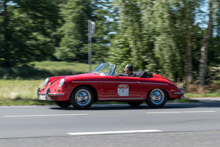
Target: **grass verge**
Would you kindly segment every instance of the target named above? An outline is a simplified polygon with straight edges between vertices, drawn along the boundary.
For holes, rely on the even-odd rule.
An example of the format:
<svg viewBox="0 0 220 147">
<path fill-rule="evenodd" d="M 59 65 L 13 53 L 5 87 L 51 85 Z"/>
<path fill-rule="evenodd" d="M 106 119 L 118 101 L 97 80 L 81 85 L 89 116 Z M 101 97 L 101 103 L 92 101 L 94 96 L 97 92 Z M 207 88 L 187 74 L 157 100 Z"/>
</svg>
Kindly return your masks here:
<svg viewBox="0 0 220 147">
<path fill-rule="evenodd" d="M 37 99 L 37 97 L 36 92 L 39 87 L 43 87 L 44 80 L 0 80 L 0 100 L 4 101 L 6 99 L 14 99 L 18 98 L 27 99 Z"/>
<path fill-rule="evenodd" d="M 195 103 L 200 101 L 196 100 L 193 100 L 189 98 L 185 98 L 181 99 L 177 99 L 173 101 L 170 102 L 174 102 L 187 103 Z"/>
<path fill-rule="evenodd" d="M 201 98 L 204 97 L 220 97 L 220 91 L 216 91 L 214 92 L 207 93 L 203 94 L 193 93 L 185 93 L 185 96 L 188 97 L 192 98 L 201 97 Z"/>
<path fill-rule="evenodd" d="M 89 69 L 89 65 L 84 63 L 71 62 L 59 61 L 61 62 L 53 61 L 44 61 L 42 62 L 31 62 L 32 66 L 23 67 L 9 68 L 0 68 L 0 77 L 2 77 L 2 79 L 11 79 L 9 80 L 16 79 L 30 80 L 34 80 L 38 79 L 38 80 L 47 78 L 47 77 L 63 75 L 72 75 L 84 73 L 87 73 Z M 98 64 L 93 64 L 92 67 L 93 70 L 97 65 Z"/>
<path fill-rule="evenodd" d="M 11 106 L 16 105 L 14 106 L 19 105 L 53 105 L 56 103 L 49 101 L 41 101 L 37 99 L 28 99 L 16 98 L 14 99 L 0 99 L 0 106 Z"/>
</svg>

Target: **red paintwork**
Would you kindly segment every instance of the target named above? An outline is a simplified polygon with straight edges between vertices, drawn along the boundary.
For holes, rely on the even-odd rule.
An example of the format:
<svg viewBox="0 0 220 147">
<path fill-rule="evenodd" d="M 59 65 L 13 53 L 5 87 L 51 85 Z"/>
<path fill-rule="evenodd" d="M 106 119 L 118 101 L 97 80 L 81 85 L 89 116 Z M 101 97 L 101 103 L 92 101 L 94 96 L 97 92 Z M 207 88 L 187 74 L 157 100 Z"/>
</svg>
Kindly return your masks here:
<svg viewBox="0 0 220 147">
<path fill-rule="evenodd" d="M 101 75 L 94 73 L 88 73 L 86 74 L 74 75 L 64 76 L 50 77 L 50 79 L 48 83 L 45 87 L 43 91 L 42 89 L 39 93 L 46 93 L 46 89 L 50 88 L 50 93 L 62 93 L 65 95 L 53 95 L 58 97 L 58 99 L 53 99 L 53 96 L 51 97 L 53 101 L 65 101 L 69 100 L 72 92 L 76 87 L 83 85 L 87 85 L 91 86 L 96 90 L 97 94 L 97 100 L 100 101 L 112 101 L 110 100 L 119 101 L 138 100 L 137 98 L 144 98 L 141 100 L 146 100 L 149 91 L 156 88 L 163 89 L 167 91 L 169 98 L 170 99 L 174 99 L 181 98 L 182 95 L 177 95 L 173 93 L 176 92 L 182 92 L 173 83 L 164 77 L 153 73 L 153 77 L 149 78 L 130 77 L 116 76 L 109 76 Z M 129 86 L 129 95 L 127 96 L 119 96 L 118 91 L 118 86 L 121 84 L 125 84 Z M 65 78 L 65 82 L 63 86 L 59 88 L 59 83 L 62 78 Z M 61 92 L 57 92 L 58 88 Z M 51 85 L 49 83 L 53 82 Z"/>
</svg>

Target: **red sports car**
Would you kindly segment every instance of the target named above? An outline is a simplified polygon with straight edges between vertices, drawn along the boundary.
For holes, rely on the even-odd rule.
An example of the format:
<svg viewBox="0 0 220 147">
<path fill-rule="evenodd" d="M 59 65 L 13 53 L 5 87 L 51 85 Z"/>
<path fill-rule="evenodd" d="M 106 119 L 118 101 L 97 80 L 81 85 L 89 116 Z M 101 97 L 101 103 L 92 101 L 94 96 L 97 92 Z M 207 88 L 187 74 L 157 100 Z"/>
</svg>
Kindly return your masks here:
<svg viewBox="0 0 220 147">
<path fill-rule="evenodd" d="M 116 65 L 108 63 L 101 63 L 93 72 L 84 74 L 77 75 L 59 76 L 46 78 L 44 84 L 44 88 L 38 88 L 37 93 L 39 100 L 47 100 L 54 101 L 58 106 L 63 107 L 67 107 L 71 105 L 78 109 L 86 109 L 90 107 L 94 102 L 101 101 L 123 101 L 127 103 L 132 106 L 140 106 L 145 100 L 149 107 L 158 108 L 163 107 L 167 100 L 172 100 L 177 99 L 184 98 L 184 90 L 180 89 L 173 83 L 165 77 L 147 72 L 136 72 L 137 77 L 131 77 L 114 75 L 116 69 Z"/>
</svg>

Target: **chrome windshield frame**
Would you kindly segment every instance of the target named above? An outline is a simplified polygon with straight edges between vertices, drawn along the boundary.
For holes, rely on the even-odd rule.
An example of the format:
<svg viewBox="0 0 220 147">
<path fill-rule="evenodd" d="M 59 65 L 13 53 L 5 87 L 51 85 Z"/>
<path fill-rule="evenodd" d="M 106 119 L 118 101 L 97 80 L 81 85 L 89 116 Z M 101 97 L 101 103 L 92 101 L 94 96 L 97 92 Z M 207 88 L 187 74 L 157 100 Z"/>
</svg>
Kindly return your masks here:
<svg viewBox="0 0 220 147">
<path fill-rule="evenodd" d="M 110 75 L 113 76 L 115 76 L 112 74 L 114 74 L 117 66 L 114 64 L 112 65 L 114 65 L 114 69 L 112 71 Z"/>
<path fill-rule="evenodd" d="M 108 63 L 101 63 L 91 72 L 99 73 L 99 71 L 101 68 L 103 64 L 106 64 L 113 65 L 113 69 L 109 75 L 105 74 L 103 75 L 110 76 L 115 76 L 113 75 L 116 69 L 116 65 L 114 64 Z"/>
</svg>

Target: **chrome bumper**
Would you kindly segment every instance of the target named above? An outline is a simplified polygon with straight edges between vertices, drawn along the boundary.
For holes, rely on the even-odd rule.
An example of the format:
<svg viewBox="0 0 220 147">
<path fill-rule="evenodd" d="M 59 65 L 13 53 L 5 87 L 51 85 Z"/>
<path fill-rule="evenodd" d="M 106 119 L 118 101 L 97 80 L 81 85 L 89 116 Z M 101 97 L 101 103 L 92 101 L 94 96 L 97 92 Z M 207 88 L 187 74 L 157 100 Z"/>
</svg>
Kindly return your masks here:
<svg viewBox="0 0 220 147">
<path fill-rule="evenodd" d="M 40 92 L 40 88 L 38 88 L 37 91 L 37 95 L 45 95 L 52 96 L 61 95 L 62 96 L 66 94 L 62 93 L 49 93 L 50 91 L 49 87 L 46 91 L 46 93 L 38 93 Z"/>
<path fill-rule="evenodd" d="M 182 92 L 175 92 L 174 94 L 178 95 L 182 95 L 181 99 L 182 98 L 185 98 L 184 93 L 185 93 L 183 89 L 184 88 L 180 88 L 178 89 Z"/>
<path fill-rule="evenodd" d="M 46 100 L 51 100 L 50 96 L 62 96 L 66 94 L 63 93 L 48 93 L 50 92 L 50 88 L 49 87 L 46 91 L 46 93 L 38 93 L 42 90 L 39 88 L 37 90 L 37 95 L 40 100 L 40 95 L 46 95 Z"/>
</svg>

